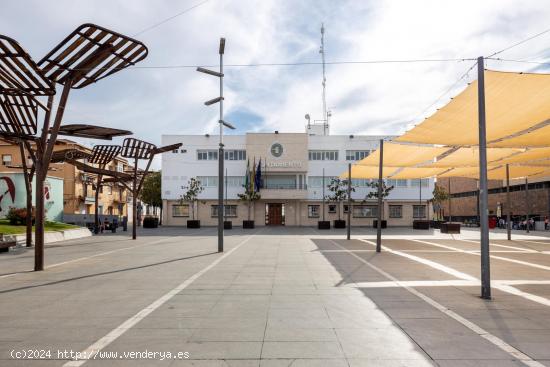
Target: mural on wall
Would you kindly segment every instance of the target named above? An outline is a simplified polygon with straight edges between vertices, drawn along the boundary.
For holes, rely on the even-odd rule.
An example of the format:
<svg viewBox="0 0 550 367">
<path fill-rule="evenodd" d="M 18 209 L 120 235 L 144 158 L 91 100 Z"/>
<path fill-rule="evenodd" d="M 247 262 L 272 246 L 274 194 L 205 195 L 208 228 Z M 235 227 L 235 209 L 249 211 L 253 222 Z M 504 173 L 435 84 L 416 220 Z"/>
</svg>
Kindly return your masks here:
<svg viewBox="0 0 550 367">
<path fill-rule="evenodd" d="M 3 192 L 0 196 L 0 213 L 5 215 L 4 211 L 7 212 L 10 206 L 11 206 L 15 203 L 16 193 L 16 189 L 14 184 L 11 178 L 6 176 L 0 177 L 1 181 L 5 182 L 6 190 L 3 190 L 3 187 L 0 187 L 0 192 Z M 8 198 L 10 198 L 11 202 L 8 200 L 8 204 L 4 202 L 4 198 L 9 194 Z"/>
<path fill-rule="evenodd" d="M 8 212 L 10 207 L 21 208 L 26 208 L 26 195 L 25 190 L 24 177 L 22 173 L 8 173 L 4 176 L 0 177 L 0 218 L 4 218 Z M 44 184 L 45 212 L 46 220 L 53 221 L 62 221 L 63 217 L 63 179 L 52 177 L 48 177 Z M 35 201 L 34 192 L 34 180 L 33 183 L 33 206 Z"/>
</svg>

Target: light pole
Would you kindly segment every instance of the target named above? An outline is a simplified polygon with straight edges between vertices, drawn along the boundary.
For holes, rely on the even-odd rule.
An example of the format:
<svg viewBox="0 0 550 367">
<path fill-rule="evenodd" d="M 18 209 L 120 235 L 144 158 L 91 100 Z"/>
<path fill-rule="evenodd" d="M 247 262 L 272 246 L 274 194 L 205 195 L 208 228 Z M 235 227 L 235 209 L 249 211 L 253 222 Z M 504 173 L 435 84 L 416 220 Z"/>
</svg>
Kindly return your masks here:
<svg viewBox="0 0 550 367">
<path fill-rule="evenodd" d="M 223 120 L 223 76 L 223 58 L 225 46 L 225 38 L 220 38 L 219 50 L 220 66 L 219 72 L 214 71 L 200 67 L 197 68 L 197 71 L 220 78 L 220 90 L 219 97 L 209 100 L 204 103 L 208 106 L 219 102 L 219 134 L 220 138 L 219 142 L 218 161 L 218 252 L 224 252 L 223 244 L 224 218 L 224 156 L 223 133 L 223 126 L 227 127 L 231 129 L 236 129 L 233 125 Z"/>
</svg>

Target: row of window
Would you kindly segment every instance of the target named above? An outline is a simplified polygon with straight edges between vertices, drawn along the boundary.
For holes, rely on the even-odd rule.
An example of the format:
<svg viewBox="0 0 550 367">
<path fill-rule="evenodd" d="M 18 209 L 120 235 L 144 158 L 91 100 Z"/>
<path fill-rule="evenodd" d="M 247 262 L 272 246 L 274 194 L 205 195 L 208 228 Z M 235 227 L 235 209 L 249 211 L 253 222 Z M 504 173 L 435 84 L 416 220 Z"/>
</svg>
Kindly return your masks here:
<svg viewBox="0 0 550 367">
<path fill-rule="evenodd" d="M 353 218 L 376 218 L 378 215 L 378 205 L 353 205 L 352 214 Z M 389 205 L 389 218 L 403 218 L 403 205 Z M 426 218 L 426 205 L 413 205 L 413 218 Z M 316 204 L 317 205 L 308 205 L 308 218 L 320 218 L 321 206 Z M 336 213 L 336 205 L 332 204 L 328 206 L 328 213 Z M 344 213 L 347 213 L 349 209 L 349 205 L 344 205 Z"/>
<path fill-rule="evenodd" d="M 246 150 L 225 150 L 224 153 L 224 159 L 230 161 L 242 161 L 246 160 Z M 197 160 L 218 160 L 218 150 L 197 150 Z"/>
<path fill-rule="evenodd" d="M 172 205 L 172 217 L 190 217 L 190 208 L 188 204 L 182 204 L 180 205 Z M 237 217 L 237 205 L 224 205 L 225 217 Z M 211 205 L 211 217 L 218 217 L 218 205 Z"/>
<path fill-rule="evenodd" d="M 398 179 L 386 179 L 385 181 L 387 186 L 394 186 L 395 188 L 412 187 L 418 187 L 419 183 L 418 179 L 414 180 Z M 321 176 L 308 176 L 308 186 L 311 188 L 322 188 L 323 177 Z M 374 182 L 379 181 L 376 179 L 352 179 L 352 186 L 357 188 L 358 187 L 367 187 L 370 182 Z M 422 187 L 429 187 L 429 179 L 422 179 L 421 181 Z M 336 177 L 329 177 L 325 176 L 324 181 L 327 187 L 330 183 L 331 179 Z"/>
<path fill-rule="evenodd" d="M 378 215 L 378 205 L 353 205 L 352 216 L 355 218 L 376 218 Z M 172 205 L 172 217 L 189 217 L 190 213 L 190 209 L 188 204 Z M 403 214 L 403 205 L 389 205 L 389 218 L 402 218 Z M 426 218 L 426 205 L 413 205 L 413 218 Z M 319 218 L 321 211 L 321 205 L 308 205 L 308 218 Z M 237 205 L 224 205 L 225 217 L 237 217 Z M 211 217 L 218 217 L 218 205 L 211 205 Z M 337 209 L 336 205 L 332 204 L 328 206 L 328 213 L 336 213 Z M 344 213 L 348 213 L 348 205 L 344 205 Z"/>
<path fill-rule="evenodd" d="M 339 151 L 335 150 L 309 150 L 308 155 L 308 159 L 311 161 L 339 161 Z M 367 157 L 372 152 L 369 150 L 346 150 L 346 161 L 358 161 Z M 204 149 L 200 150 L 197 150 L 197 160 L 218 160 L 218 150 L 214 149 Z M 236 149 L 231 150 L 227 150 L 224 152 L 225 160 L 240 160 L 238 161 L 246 160 L 246 150 Z M 174 153 L 183 153 L 186 151 L 176 149 L 171 152 Z"/>
</svg>

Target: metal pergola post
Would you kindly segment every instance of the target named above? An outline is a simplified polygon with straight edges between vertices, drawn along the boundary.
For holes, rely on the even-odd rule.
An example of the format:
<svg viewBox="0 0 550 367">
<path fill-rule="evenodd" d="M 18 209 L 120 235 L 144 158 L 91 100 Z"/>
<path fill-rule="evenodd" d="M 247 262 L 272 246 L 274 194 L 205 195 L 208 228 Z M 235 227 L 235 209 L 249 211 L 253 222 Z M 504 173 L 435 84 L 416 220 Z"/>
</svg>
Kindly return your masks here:
<svg viewBox="0 0 550 367">
<path fill-rule="evenodd" d="M 137 237 L 137 184 L 138 162 L 138 158 L 136 155 L 134 162 L 134 171 L 132 189 L 133 202 L 132 205 L 133 205 L 132 216 L 133 223 L 132 228 L 132 238 L 134 241 Z"/>
<path fill-rule="evenodd" d="M 528 183 L 528 179 L 526 176 L 525 181 L 525 193 L 526 213 L 526 233 L 529 233 L 530 231 L 529 226 L 530 228 L 529 215 L 530 210 L 529 193 Z"/>
<path fill-rule="evenodd" d="M 220 46 L 219 59 L 220 57 L 220 67 L 219 71 L 220 75 L 219 81 L 220 85 L 219 120 L 219 129 L 220 133 L 219 150 L 218 163 L 219 161 L 218 184 L 218 252 L 224 252 L 224 184 L 223 180 L 224 174 L 224 161 L 223 128 L 223 54 L 224 52 Z"/>
<path fill-rule="evenodd" d="M 382 218 L 382 196 L 383 174 L 383 143 L 384 143 L 383 139 L 380 139 L 379 152 L 379 167 L 378 190 L 378 202 L 377 225 L 377 233 L 376 248 L 376 252 L 381 252 L 381 240 Z"/>
<path fill-rule="evenodd" d="M 480 229 L 481 251 L 481 298 L 486 299 L 491 299 L 490 257 L 489 250 L 488 212 L 487 154 L 486 149 L 486 122 L 485 99 L 484 76 L 484 57 L 478 57 L 477 61 L 478 81 L 478 111 L 479 143 L 479 175 L 480 215 Z"/>
<path fill-rule="evenodd" d="M 452 200 L 451 183 L 451 178 L 450 176 L 448 180 L 449 186 L 448 200 L 449 208 L 449 222 L 452 222 Z"/>
<path fill-rule="evenodd" d="M 101 174 L 98 174 L 97 179 L 97 183 L 95 195 L 94 210 L 95 214 L 94 215 L 94 233 L 97 234 L 99 233 L 99 214 L 98 210 L 99 204 L 99 195 L 101 186 L 101 182 L 103 178 Z M 99 169 L 104 169 L 105 167 L 104 165 L 100 165 Z"/>
<path fill-rule="evenodd" d="M 509 164 L 506 164 L 506 201 L 507 209 L 506 207 L 507 217 L 507 238 L 510 242 L 511 238 L 511 210 L 510 189 L 510 183 L 509 168 Z"/>
<path fill-rule="evenodd" d="M 351 163 L 348 163 L 348 185 L 347 189 L 348 199 L 348 203 L 347 224 L 347 240 L 350 240 L 351 236 L 351 213 L 352 209 L 351 202 L 351 167 L 352 167 Z"/>
<path fill-rule="evenodd" d="M 324 223 L 325 219 L 325 170 L 323 167 L 322 174 L 322 220 Z"/>
</svg>

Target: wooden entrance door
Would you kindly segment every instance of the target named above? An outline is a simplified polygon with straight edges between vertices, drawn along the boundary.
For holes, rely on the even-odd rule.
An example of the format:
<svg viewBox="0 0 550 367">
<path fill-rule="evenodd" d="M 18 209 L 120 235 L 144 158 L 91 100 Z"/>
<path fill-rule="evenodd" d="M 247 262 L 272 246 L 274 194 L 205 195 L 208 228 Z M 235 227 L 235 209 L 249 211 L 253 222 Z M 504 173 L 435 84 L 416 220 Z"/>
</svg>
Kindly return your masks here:
<svg viewBox="0 0 550 367">
<path fill-rule="evenodd" d="M 271 203 L 269 204 L 268 205 L 268 225 L 281 225 L 283 224 L 283 220 L 282 205 L 284 204 L 278 203 Z"/>
</svg>

